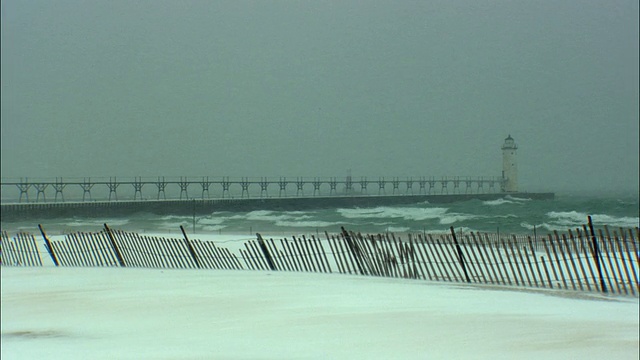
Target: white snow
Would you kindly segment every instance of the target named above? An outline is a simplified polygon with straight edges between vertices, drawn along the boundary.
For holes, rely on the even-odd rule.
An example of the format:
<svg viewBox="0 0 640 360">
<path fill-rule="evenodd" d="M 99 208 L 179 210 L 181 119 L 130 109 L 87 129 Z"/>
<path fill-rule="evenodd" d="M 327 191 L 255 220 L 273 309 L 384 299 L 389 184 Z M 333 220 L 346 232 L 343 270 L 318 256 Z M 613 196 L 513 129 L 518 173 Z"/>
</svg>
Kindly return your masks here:
<svg viewBox="0 0 640 360">
<path fill-rule="evenodd" d="M 47 268 L 2 268 L 2 359 L 472 359 L 637 359 L 639 346 L 638 298 L 609 296 L 571 291 L 527 290 L 410 280 L 327 274 L 240 271 L 109 268 Z"/>
</svg>

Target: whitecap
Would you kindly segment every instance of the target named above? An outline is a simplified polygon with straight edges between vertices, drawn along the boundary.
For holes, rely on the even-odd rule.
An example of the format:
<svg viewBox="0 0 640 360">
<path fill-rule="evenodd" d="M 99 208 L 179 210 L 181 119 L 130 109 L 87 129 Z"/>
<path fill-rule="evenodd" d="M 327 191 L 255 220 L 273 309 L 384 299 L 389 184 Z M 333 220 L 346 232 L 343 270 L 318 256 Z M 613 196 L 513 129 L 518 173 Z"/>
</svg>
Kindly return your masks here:
<svg viewBox="0 0 640 360">
<path fill-rule="evenodd" d="M 503 198 L 500 198 L 498 199 L 486 201 L 482 201 L 483 205 L 495 206 L 500 205 L 507 204 L 511 204 L 515 203 L 514 201 L 510 201 Z"/>
<path fill-rule="evenodd" d="M 495 215 L 492 217 L 501 218 L 518 218 L 518 216 L 514 214 L 506 214 L 504 215 Z"/>
<path fill-rule="evenodd" d="M 172 215 L 165 215 L 167 216 L 162 216 L 157 219 L 164 221 L 180 220 L 188 218 L 191 218 L 191 216 Z"/>
<path fill-rule="evenodd" d="M 514 197 L 510 195 L 506 195 L 505 198 L 505 199 L 514 201 L 523 202 L 530 201 L 533 199 L 529 198 L 522 198 Z"/>
<path fill-rule="evenodd" d="M 206 225 L 208 226 L 203 226 L 202 229 L 204 231 L 218 231 L 223 229 L 227 227 L 224 225 L 211 225 L 213 226 Z"/>
<path fill-rule="evenodd" d="M 275 224 L 276 226 L 289 227 L 304 227 L 308 228 L 327 227 L 331 226 L 344 225 L 340 223 L 321 221 L 276 221 Z"/>
<path fill-rule="evenodd" d="M 561 212 L 552 211 L 547 213 L 547 217 L 551 218 L 554 222 L 560 225 L 569 226 L 573 226 L 585 224 L 587 223 L 587 214 L 575 211 L 571 211 Z"/>
<path fill-rule="evenodd" d="M 302 211 L 298 211 L 282 212 L 278 213 L 270 210 L 257 210 L 244 214 L 240 215 L 234 215 L 227 218 L 230 219 L 238 220 L 257 221 L 269 221 L 276 222 L 274 221 L 293 220 L 301 220 L 311 218 L 311 216 L 307 213 Z"/>
<path fill-rule="evenodd" d="M 391 207 L 377 207 L 375 208 L 340 209 L 337 210 L 343 217 L 352 219 L 385 218 L 401 218 L 405 220 L 409 220 L 420 221 L 430 219 L 439 219 L 449 210 L 446 208 L 413 208 Z"/>
<path fill-rule="evenodd" d="M 75 227 L 92 226 L 102 226 L 106 223 L 109 226 L 121 226 L 125 225 L 129 223 L 129 219 L 84 219 L 80 220 L 71 221 L 64 224 L 67 226 Z"/>
<path fill-rule="evenodd" d="M 591 214 L 592 222 L 596 225 L 605 225 L 619 227 L 635 227 L 639 226 L 640 218 L 636 217 L 619 217 L 603 214 Z M 570 211 L 566 212 L 548 212 L 546 215 L 551 218 L 556 223 L 567 226 L 574 226 L 586 224 L 588 223 L 588 215 L 589 214 L 575 211 Z"/>
<path fill-rule="evenodd" d="M 462 235 L 468 234 L 473 232 L 474 233 L 478 233 L 478 231 L 470 228 L 468 227 L 463 227 L 465 226 L 458 228 L 453 228 L 457 235 L 458 234 L 462 233 Z"/>
<path fill-rule="evenodd" d="M 549 223 L 545 223 L 534 225 L 532 225 L 526 222 L 521 222 L 520 226 L 526 229 L 531 231 L 536 230 L 545 229 L 549 231 L 566 231 L 567 227 L 566 226 L 547 224 Z"/>
<path fill-rule="evenodd" d="M 592 220 L 594 224 L 602 225 L 606 225 L 616 227 L 632 228 L 640 226 L 640 217 L 616 217 L 608 215 L 600 214 L 592 215 Z"/>
<path fill-rule="evenodd" d="M 224 217 L 220 217 L 218 218 L 199 218 L 197 221 L 198 224 L 213 225 L 219 225 L 223 223 L 226 219 Z"/>
<path fill-rule="evenodd" d="M 442 216 L 439 221 L 440 224 L 452 224 L 457 222 L 462 221 L 478 218 L 480 217 L 478 216 L 453 213 L 451 214 L 447 214 L 446 216 Z"/>
<path fill-rule="evenodd" d="M 402 232 L 406 232 L 410 230 L 410 228 L 408 227 L 395 227 L 391 226 L 391 227 L 386 228 L 386 232 L 396 232 L 394 233 Z"/>
</svg>

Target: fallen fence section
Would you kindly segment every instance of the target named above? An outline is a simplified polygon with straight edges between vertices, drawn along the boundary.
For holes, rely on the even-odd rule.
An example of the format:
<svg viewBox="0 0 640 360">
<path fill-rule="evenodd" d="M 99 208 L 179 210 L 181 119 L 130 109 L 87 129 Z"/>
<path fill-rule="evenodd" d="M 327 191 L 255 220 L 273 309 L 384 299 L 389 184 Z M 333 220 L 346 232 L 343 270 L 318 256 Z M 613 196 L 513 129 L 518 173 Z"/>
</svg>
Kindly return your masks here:
<svg viewBox="0 0 640 360">
<path fill-rule="evenodd" d="M 640 288 L 638 280 L 640 255 L 638 250 L 639 228 L 612 230 L 607 227 L 596 232 L 591 232 L 587 225 L 564 234 L 556 232 L 545 237 L 514 236 L 475 233 L 457 234 L 451 229 L 451 234 L 408 234 L 403 238 L 392 233 L 376 234 L 363 234 L 343 229 L 339 234 L 326 234 L 321 238 L 313 235 L 278 239 L 264 239 L 261 234 L 256 234 L 256 239 L 244 242 L 234 251 L 215 245 L 213 241 L 189 239 L 182 228 L 183 239 L 150 236 L 110 229 L 105 223 L 103 231 L 91 233 L 78 232 L 66 234 L 64 239 L 50 240 L 41 227 L 43 246 L 55 266 L 98 267 L 132 267 L 151 268 L 256 270 L 333 273 L 439 281 L 606 292 L 638 296 Z M 41 253 L 33 235 L 22 232 L 11 238 L 3 231 L 0 246 L 3 266 L 43 266 Z"/>
</svg>

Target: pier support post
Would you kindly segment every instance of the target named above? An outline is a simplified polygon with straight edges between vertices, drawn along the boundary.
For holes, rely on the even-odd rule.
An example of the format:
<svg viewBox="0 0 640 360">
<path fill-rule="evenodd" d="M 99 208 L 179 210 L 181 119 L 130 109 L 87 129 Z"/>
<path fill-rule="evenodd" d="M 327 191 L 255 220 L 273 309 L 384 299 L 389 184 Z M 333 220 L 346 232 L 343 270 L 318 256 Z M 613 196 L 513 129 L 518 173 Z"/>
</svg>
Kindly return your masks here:
<svg viewBox="0 0 640 360">
<path fill-rule="evenodd" d="M 320 193 L 320 187 L 322 183 L 318 178 L 315 178 L 313 182 L 312 183 L 314 188 L 314 192 L 313 195 L 316 196 Z"/>
<path fill-rule="evenodd" d="M 282 197 L 283 191 L 284 193 L 286 198 L 286 188 L 288 183 L 284 177 L 281 177 L 278 182 L 279 188 L 279 197 Z"/>
<path fill-rule="evenodd" d="M 139 178 L 134 178 L 134 182 L 132 184 L 134 188 L 134 200 L 137 200 L 138 193 L 140 196 L 140 200 L 143 200 L 141 190 L 144 184 L 141 179 L 141 177 L 137 177 Z"/>
<path fill-rule="evenodd" d="M 407 194 L 409 195 L 413 195 L 413 189 L 412 191 L 413 182 L 412 178 L 410 178 L 406 180 Z"/>
<path fill-rule="evenodd" d="M 63 183 L 63 179 L 61 178 L 58 180 L 57 176 L 54 184 L 52 184 L 52 185 L 56 191 L 54 199 L 54 202 L 57 202 L 58 193 L 59 195 L 60 193 L 62 200 L 63 203 L 64 201 L 63 189 L 66 187 L 67 184 Z"/>
<path fill-rule="evenodd" d="M 204 197 L 205 191 L 207 194 L 207 199 L 211 198 L 210 197 L 209 192 L 209 187 L 211 183 L 208 177 L 206 177 L 206 181 L 204 177 L 203 178 L 203 179 L 200 183 L 202 187 L 202 198 L 204 201 Z"/>
<path fill-rule="evenodd" d="M 472 186 L 473 181 L 469 179 L 465 181 L 466 186 L 465 193 L 466 194 L 468 194 L 473 193 Z"/>
<path fill-rule="evenodd" d="M 394 194 L 395 195 L 397 190 L 399 190 L 399 183 L 400 183 L 398 178 L 393 178 L 392 181 L 392 188 L 393 186 L 392 194 Z"/>
<path fill-rule="evenodd" d="M 247 198 L 249 198 L 249 195 L 248 188 L 250 184 L 248 178 L 242 178 L 241 182 L 242 192 L 241 196 L 243 199 L 246 192 Z"/>
<path fill-rule="evenodd" d="M 385 182 L 384 178 L 379 178 L 378 182 L 379 188 L 378 196 L 379 195 L 381 195 L 381 193 L 385 195 L 386 195 L 386 189 L 385 191 L 386 184 L 386 180 Z"/>
<path fill-rule="evenodd" d="M 367 194 L 367 191 L 368 181 L 366 177 L 362 177 L 360 181 L 361 194 Z"/>
<path fill-rule="evenodd" d="M 268 199 L 268 188 L 269 182 L 267 178 L 265 177 L 263 178 L 261 178 L 260 183 L 261 191 L 261 195 L 260 195 L 262 198 L 267 197 Z"/>
<path fill-rule="evenodd" d="M 336 178 L 332 178 L 329 182 L 330 188 L 330 195 L 337 195 L 337 182 Z"/>
<path fill-rule="evenodd" d="M 304 182 L 302 178 L 297 178 L 296 182 L 297 190 L 297 191 L 296 195 L 299 196 L 302 194 L 304 197 L 304 193 L 303 189 L 304 185 Z"/>
<path fill-rule="evenodd" d="M 460 182 L 459 177 L 455 177 L 453 181 L 452 181 L 454 186 L 453 190 L 453 194 L 460 194 L 460 190 L 459 186 Z"/>
<path fill-rule="evenodd" d="M 483 185 L 485 181 L 482 176 L 481 178 L 480 176 L 480 181 L 479 179 L 477 189 L 477 193 L 481 194 L 484 193 Z"/>
<path fill-rule="evenodd" d="M 91 182 L 90 178 L 86 179 L 86 177 L 80 185 L 83 190 L 83 195 L 82 200 L 84 203 L 85 199 L 85 197 L 88 193 L 89 197 L 89 200 L 92 200 L 91 193 L 91 191 L 92 187 L 96 184 L 91 183 Z"/>
<path fill-rule="evenodd" d="M 28 193 L 29 187 L 30 189 L 31 185 L 29 182 L 28 184 L 28 178 L 26 178 L 24 183 L 22 178 L 21 177 L 20 182 L 20 183 L 16 185 L 20 191 L 19 200 L 19 202 L 22 202 L 22 196 L 25 195 L 26 201 L 29 202 Z"/>
<path fill-rule="evenodd" d="M 167 184 L 164 177 L 160 178 L 159 176 L 158 179 L 156 183 L 157 189 L 158 187 L 158 192 L 157 199 L 160 200 L 160 194 L 162 193 L 164 200 L 166 200 L 166 196 L 165 189 Z"/>
<path fill-rule="evenodd" d="M 183 194 L 183 192 L 187 200 L 188 199 L 189 199 L 187 190 L 190 183 L 189 183 L 187 178 L 180 177 L 180 181 L 178 182 L 178 186 L 179 184 L 181 190 L 180 195 L 180 200 L 182 200 Z"/>
<path fill-rule="evenodd" d="M 448 194 L 447 184 L 450 181 L 445 178 L 443 178 L 441 182 L 441 194 Z"/>
<path fill-rule="evenodd" d="M 46 202 L 45 188 L 46 189 L 48 185 L 49 184 L 45 183 L 43 184 L 34 184 L 34 188 L 35 187 L 37 191 L 36 202 L 40 201 L 39 200 L 40 194 L 42 194 L 43 198 L 43 202 Z"/>
<path fill-rule="evenodd" d="M 230 197 L 230 191 L 229 193 L 230 185 L 229 177 L 225 177 L 227 178 L 223 178 L 221 183 L 223 188 L 222 197 L 223 198 L 225 198 L 225 194 Z"/>
<path fill-rule="evenodd" d="M 113 193 L 115 196 L 115 200 L 118 201 L 116 189 L 120 185 L 115 177 L 112 179 L 110 176 L 108 184 L 107 182 L 107 185 L 109 189 L 109 201 L 111 201 L 111 197 Z"/>
<path fill-rule="evenodd" d="M 422 194 L 426 195 L 426 184 L 427 182 L 423 176 L 418 182 L 419 184 L 419 193 Z"/>
</svg>

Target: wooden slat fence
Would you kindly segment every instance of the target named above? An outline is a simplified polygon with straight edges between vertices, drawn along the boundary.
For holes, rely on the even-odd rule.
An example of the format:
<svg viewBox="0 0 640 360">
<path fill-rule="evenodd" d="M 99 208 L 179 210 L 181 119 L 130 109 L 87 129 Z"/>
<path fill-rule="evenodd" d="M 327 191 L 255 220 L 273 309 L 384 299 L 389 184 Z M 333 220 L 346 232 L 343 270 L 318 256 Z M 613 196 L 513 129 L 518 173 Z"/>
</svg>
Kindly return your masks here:
<svg viewBox="0 0 640 360">
<path fill-rule="evenodd" d="M 149 268 L 175 268 L 184 269 L 195 268 L 218 269 L 244 269 L 238 258 L 227 249 L 217 246 L 211 241 L 180 239 L 141 235 L 136 233 L 117 230 L 112 230 L 106 226 L 103 231 L 92 233 L 77 232 L 66 234 L 64 240 L 51 240 L 42 232 L 46 240 L 51 246 L 50 255 L 58 261 L 60 266 L 77 266 L 81 267 L 110 266 L 138 267 Z"/>
<path fill-rule="evenodd" d="M 592 233 L 586 226 L 561 234 L 557 232 L 540 237 L 495 235 L 476 232 L 457 234 L 451 229 L 451 234 L 407 234 L 402 237 L 393 233 L 375 234 L 363 234 L 343 229 L 338 235 L 325 233 L 323 239 L 314 235 L 277 239 L 265 239 L 259 234 L 234 252 L 208 241 L 189 239 L 183 230 L 183 239 L 157 237 L 110 229 L 106 224 L 103 231 L 92 233 L 77 232 L 66 235 L 63 240 L 50 241 L 42 229 L 46 250 L 58 266 L 117 266 L 151 268 L 206 269 L 239 269 L 349 274 L 440 281 L 606 292 L 638 296 L 640 286 L 638 282 L 640 255 L 638 247 L 639 228 L 611 230 L 607 227 Z M 5 231 L 2 236 L 2 266 L 42 266 L 34 235 L 21 233 L 10 239 Z"/>
<path fill-rule="evenodd" d="M 4 266 L 42 266 L 42 260 L 34 236 L 31 234 L 21 232 L 10 238 L 6 232 L 2 231 L 0 243 L 1 265 Z"/>
</svg>

